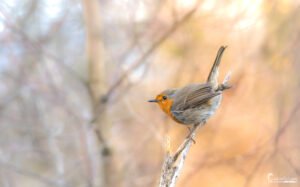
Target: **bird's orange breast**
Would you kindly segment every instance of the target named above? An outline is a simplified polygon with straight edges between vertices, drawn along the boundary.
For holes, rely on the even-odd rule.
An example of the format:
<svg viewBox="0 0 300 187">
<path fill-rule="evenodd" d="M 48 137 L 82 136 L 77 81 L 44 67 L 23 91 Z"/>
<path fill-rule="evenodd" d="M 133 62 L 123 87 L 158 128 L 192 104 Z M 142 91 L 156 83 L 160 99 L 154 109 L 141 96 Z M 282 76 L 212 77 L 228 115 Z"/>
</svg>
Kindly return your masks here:
<svg viewBox="0 0 300 187">
<path fill-rule="evenodd" d="M 172 105 L 173 105 L 173 101 L 172 99 L 168 99 L 162 102 L 158 103 L 161 109 L 169 116 L 175 121 L 179 123 L 182 123 L 176 119 L 173 115 L 171 111 Z"/>
<path fill-rule="evenodd" d="M 173 100 L 172 99 L 168 99 L 163 101 L 162 101 L 158 103 L 160 107 L 166 114 L 170 115 L 171 113 L 171 108 L 173 104 Z"/>
</svg>

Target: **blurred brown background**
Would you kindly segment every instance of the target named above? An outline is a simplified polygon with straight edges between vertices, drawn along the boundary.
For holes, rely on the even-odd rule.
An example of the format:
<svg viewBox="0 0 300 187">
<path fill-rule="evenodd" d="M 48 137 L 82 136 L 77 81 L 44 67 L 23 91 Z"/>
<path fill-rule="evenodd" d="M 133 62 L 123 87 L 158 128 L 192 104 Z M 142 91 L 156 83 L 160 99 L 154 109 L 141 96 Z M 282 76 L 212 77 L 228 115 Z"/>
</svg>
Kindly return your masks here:
<svg viewBox="0 0 300 187">
<path fill-rule="evenodd" d="M 218 48 L 222 45 L 228 45 L 221 64 L 220 81 L 230 70 L 232 88 L 225 93 L 220 109 L 197 134 L 196 143 L 189 154 L 177 186 L 182 187 L 210 186 L 252 187 L 300 186 L 300 149 L 299 145 L 300 117 L 300 73 L 300 1 L 294 0 L 263 1 L 259 0 L 232 1 L 197 0 L 47 0 L 1 0 L 0 5 L 0 142 L 0 187 L 41 187 L 48 186 L 71 187 L 146 187 L 157 186 L 162 162 L 166 151 L 165 145 L 169 137 L 172 151 L 176 149 L 188 132 L 186 127 L 178 124 L 167 118 L 157 106 L 146 102 L 164 89 L 183 86 L 188 83 L 205 81 Z M 295 183 L 288 184 L 275 181 L 282 178 Z"/>
</svg>

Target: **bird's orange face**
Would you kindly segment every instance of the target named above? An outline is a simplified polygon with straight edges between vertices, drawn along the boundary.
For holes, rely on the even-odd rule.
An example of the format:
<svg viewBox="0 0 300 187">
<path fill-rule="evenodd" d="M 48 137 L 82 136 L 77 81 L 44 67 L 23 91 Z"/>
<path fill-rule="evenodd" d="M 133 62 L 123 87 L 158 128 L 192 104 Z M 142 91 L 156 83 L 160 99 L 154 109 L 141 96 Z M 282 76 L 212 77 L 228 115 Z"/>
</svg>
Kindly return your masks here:
<svg viewBox="0 0 300 187">
<path fill-rule="evenodd" d="M 160 107 L 166 114 L 170 115 L 170 111 L 173 103 L 173 101 L 168 95 L 164 94 L 160 94 L 158 95 L 157 95 L 155 99 L 151 100 L 148 101 L 151 102 L 156 102 Z"/>
</svg>

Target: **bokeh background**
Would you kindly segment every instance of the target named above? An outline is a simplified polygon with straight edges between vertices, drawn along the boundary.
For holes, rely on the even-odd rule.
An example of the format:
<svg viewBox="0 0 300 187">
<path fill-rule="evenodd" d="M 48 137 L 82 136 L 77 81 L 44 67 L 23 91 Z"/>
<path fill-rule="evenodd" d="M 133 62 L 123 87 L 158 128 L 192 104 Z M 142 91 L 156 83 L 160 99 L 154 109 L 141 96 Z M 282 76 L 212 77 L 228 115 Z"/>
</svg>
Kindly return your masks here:
<svg viewBox="0 0 300 187">
<path fill-rule="evenodd" d="M 47 186 L 70 187 L 146 187 L 157 186 L 162 163 L 166 152 L 166 142 L 170 141 L 170 148 L 173 152 L 188 134 L 187 128 L 172 121 L 157 106 L 146 101 L 165 89 L 180 87 L 187 84 L 205 81 L 217 51 L 221 45 L 228 45 L 221 63 L 220 82 L 229 71 L 233 87 L 225 93 L 219 110 L 198 133 L 178 182 L 178 187 L 220 186 L 241 187 L 258 187 L 300 186 L 300 145 L 299 141 L 300 123 L 300 61 L 300 1 L 292 0 L 161 0 L 1 0 L 0 5 L 0 187 L 42 187 Z M 299 180 L 292 184 L 276 183 L 270 179 L 284 178 L 288 180 Z"/>
</svg>

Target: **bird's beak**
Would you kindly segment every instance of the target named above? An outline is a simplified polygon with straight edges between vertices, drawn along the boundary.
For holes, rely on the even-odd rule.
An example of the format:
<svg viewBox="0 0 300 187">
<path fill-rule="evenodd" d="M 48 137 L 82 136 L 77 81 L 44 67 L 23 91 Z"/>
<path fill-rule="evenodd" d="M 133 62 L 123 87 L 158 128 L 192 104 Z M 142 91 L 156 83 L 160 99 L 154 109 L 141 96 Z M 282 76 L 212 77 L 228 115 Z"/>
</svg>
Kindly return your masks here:
<svg viewBox="0 0 300 187">
<path fill-rule="evenodd" d="M 153 100 L 148 100 L 148 102 L 158 102 L 158 100 L 156 99 L 151 99 Z"/>
</svg>

